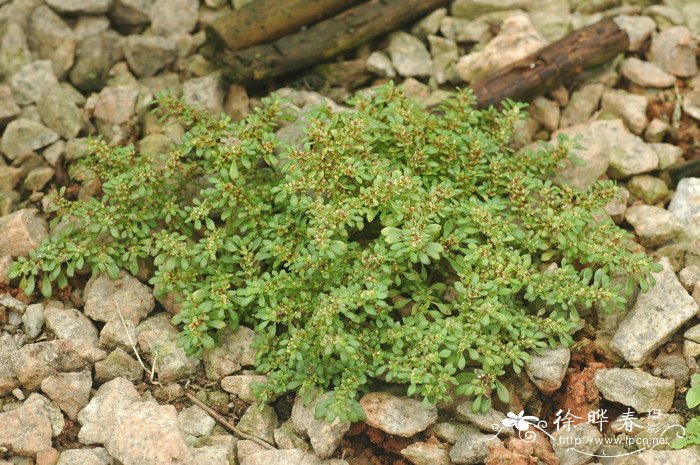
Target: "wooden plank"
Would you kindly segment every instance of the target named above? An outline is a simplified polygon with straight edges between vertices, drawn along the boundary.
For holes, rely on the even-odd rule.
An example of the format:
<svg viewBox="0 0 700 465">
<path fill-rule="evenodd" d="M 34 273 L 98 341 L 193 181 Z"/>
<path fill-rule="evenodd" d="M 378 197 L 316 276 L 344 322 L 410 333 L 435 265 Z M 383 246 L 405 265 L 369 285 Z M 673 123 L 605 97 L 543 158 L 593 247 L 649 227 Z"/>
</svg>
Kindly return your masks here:
<svg viewBox="0 0 700 465">
<path fill-rule="evenodd" d="M 289 74 L 328 60 L 340 53 L 354 48 L 372 39 L 418 19 L 436 9 L 448 5 L 449 0 L 371 0 L 344 11 L 307 29 L 281 38 L 269 44 L 258 45 L 239 51 L 228 50 L 207 52 L 208 58 L 222 67 L 226 76 L 234 82 L 250 83 L 267 80 Z"/>
<path fill-rule="evenodd" d="M 218 47 L 226 47 L 233 50 L 243 49 L 253 45 L 274 40 L 331 16 L 359 2 L 361 0 L 257 0 L 216 20 L 206 28 L 207 37 Z"/>
</svg>

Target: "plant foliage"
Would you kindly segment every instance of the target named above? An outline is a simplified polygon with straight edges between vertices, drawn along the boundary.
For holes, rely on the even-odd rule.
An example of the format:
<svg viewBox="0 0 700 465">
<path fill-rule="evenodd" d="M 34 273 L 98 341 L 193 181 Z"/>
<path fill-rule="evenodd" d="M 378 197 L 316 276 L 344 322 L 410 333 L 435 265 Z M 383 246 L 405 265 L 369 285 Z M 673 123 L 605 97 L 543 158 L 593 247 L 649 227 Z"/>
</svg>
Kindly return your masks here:
<svg viewBox="0 0 700 465">
<path fill-rule="evenodd" d="M 258 111 L 240 123 L 199 113 L 168 96 L 159 97 L 160 112 L 181 119 L 188 131 L 168 154 L 137 154 L 132 146 L 112 147 L 97 141 L 80 165 L 102 181 L 100 196 L 77 201 L 55 198 L 57 232 L 38 249 L 13 264 L 12 271 L 29 294 L 37 287 L 48 297 L 53 283 L 62 288 L 79 269 L 116 276 L 121 268 L 136 274 L 140 263 L 151 261 L 156 271 L 150 281 L 157 295 L 182 296 L 182 310 L 172 320 L 183 327 L 180 342 L 190 355 L 215 346 L 218 331 L 243 322 L 256 328 L 257 367 L 269 377 L 258 393 L 263 403 L 286 391 L 321 389 L 333 391 L 317 408 L 317 416 L 355 420 L 363 416 L 357 399 L 373 379 L 407 385 L 407 393 L 434 403 L 455 394 L 474 396 L 474 410 L 488 410 L 493 390 L 506 401 L 509 393 L 499 379 L 509 368 L 520 374 L 530 352 L 568 342 L 580 324 L 577 309 L 597 304 L 611 307 L 625 303 L 624 293 L 637 283 L 646 290 L 656 265 L 636 251 L 628 233 L 612 224 L 601 208 L 617 194 L 612 182 L 601 182 L 585 192 L 552 182 L 552 171 L 569 157 L 570 140 L 515 154 L 507 147 L 514 129 L 524 116 L 523 105 L 505 102 L 502 110 L 476 110 L 470 91 L 459 91 L 432 114 L 405 97 L 401 89 L 388 84 L 371 94 L 352 98 L 348 111 L 334 112 L 327 106 L 297 118 L 296 125 L 306 125 L 303 142 L 290 145 L 276 136 L 276 129 L 290 117 L 290 104 L 270 97 Z"/>
</svg>

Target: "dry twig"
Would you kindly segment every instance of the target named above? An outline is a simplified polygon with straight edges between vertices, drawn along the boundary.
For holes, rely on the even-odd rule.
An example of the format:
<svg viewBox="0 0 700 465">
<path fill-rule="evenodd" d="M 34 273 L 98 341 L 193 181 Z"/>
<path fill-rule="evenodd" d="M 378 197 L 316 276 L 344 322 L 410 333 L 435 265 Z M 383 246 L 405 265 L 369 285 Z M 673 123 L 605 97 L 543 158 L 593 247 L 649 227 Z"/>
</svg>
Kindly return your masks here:
<svg viewBox="0 0 700 465">
<path fill-rule="evenodd" d="M 230 431 L 235 435 L 242 439 L 250 440 L 270 450 L 276 450 L 276 447 L 261 439 L 243 432 L 237 428 L 222 416 L 212 409 L 189 392 L 186 392 L 185 395 L 188 399 L 201 408 L 219 423 Z"/>
</svg>

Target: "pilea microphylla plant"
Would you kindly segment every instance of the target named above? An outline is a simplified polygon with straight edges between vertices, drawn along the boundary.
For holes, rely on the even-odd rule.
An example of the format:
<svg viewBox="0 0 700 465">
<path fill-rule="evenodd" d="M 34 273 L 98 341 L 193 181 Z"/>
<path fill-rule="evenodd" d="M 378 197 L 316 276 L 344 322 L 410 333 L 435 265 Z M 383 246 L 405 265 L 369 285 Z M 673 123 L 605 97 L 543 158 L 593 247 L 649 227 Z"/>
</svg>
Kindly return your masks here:
<svg viewBox="0 0 700 465">
<path fill-rule="evenodd" d="M 531 352 L 569 342 L 580 323 L 577 308 L 621 306 L 636 283 L 647 290 L 657 266 L 634 247 L 630 234 L 614 225 L 601 208 L 617 195 L 612 182 L 601 182 L 585 191 L 551 182 L 553 170 L 569 157 L 570 140 L 515 154 L 507 147 L 514 128 L 524 118 L 523 105 L 505 101 L 501 109 L 476 110 L 470 90 L 457 92 L 432 114 L 406 96 L 392 83 L 350 100 L 348 110 L 333 113 L 327 105 L 298 118 L 295 124 L 304 125 L 305 139 L 290 145 L 275 135 L 294 107 L 277 98 L 267 98 L 256 112 L 240 123 L 200 113 L 165 95 L 157 99 L 164 117 L 178 117 L 188 131 L 167 154 L 138 154 L 132 146 L 112 147 L 97 141 L 78 166 L 101 180 L 101 195 L 76 201 L 54 196 L 55 224 L 63 223 L 42 246 L 14 263 L 10 271 L 29 295 L 37 286 L 46 297 L 81 270 L 117 276 L 121 268 L 136 274 L 140 263 L 151 261 L 155 271 L 150 281 L 157 296 L 173 295 L 182 298 L 180 313 L 172 318 L 182 329 L 180 343 L 187 353 L 199 355 L 216 345 L 218 331 L 244 323 L 256 329 L 257 367 L 269 380 L 256 391 L 262 404 L 287 391 L 331 391 L 317 407 L 316 416 L 356 421 L 364 416 L 357 399 L 375 380 L 404 384 L 408 394 L 435 403 L 456 395 L 474 396 L 473 410 L 487 411 L 493 391 L 504 401 L 509 393 L 499 379 L 509 370 L 520 373 Z"/>
</svg>

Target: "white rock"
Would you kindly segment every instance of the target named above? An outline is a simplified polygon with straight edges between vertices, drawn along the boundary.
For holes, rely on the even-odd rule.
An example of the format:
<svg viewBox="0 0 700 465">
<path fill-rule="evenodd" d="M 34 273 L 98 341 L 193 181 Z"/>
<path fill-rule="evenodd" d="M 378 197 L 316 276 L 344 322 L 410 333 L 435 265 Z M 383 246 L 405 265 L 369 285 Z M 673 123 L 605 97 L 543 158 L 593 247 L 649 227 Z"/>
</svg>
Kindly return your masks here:
<svg viewBox="0 0 700 465">
<path fill-rule="evenodd" d="M 413 399 L 398 397 L 386 392 L 375 392 L 364 395 L 360 401 L 366 416 L 365 422 L 372 427 L 378 428 L 390 434 L 405 437 L 409 437 L 426 429 L 437 421 L 437 410 L 435 406 L 426 406 L 420 401 Z"/>
<path fill-rule="evenodd" d="M 396 76 L 396 72 L 393 67 L 391 60 L 384 52 L 378 51 L 374 51 L 369 56 L 366 61 L 367 70 L 382 77 L 387 77 L 391 78 Z"/>
<path fill-rule="evenodd" d="M 473 52 L 459 59 L 455 68 L 461 79 L 468 82 L 472 82 L 498 69 L 506 66 L 533 53 L 546 45 L 546 40 L 540 36 L 531 23 L 527 15 L 523 13 L 516 13 L 505 19 L 501 27 L 501 32 L 480 51 Z"/>
<path fill-rule="evenodd" d="M 679 77 L 690 77 L 696 75 L 698 70 L 696 60 L 695 52 L 697 44 L 690 31 L 685 26 L 679 26 L 666 29 L 658 34 L 654 35 L 649 53 L 649 59 L 654 62 L 667 72 Z"/>
<path fill-rule="evenodd" d="M 669 242 L 680 234 L 682 230 L 682 225 L 673 214 L 666 210 L 655 206 L 639 204 L 631 207 L 627 209 L 625 217 L 628 222 L 634 227 L 635 232 L 639 239 L 641 244 L 650 248 L 659 246 Z"/>
<path fill-rule="evenodd" d="M 666 72 L 654 63 L 643 61 L 635 57 L 627 57 L 620 65 L 620 71 L 623 76 L 632 82 L 643 87 L 654 87 L 663 88 L 671 86 L 675 83 L 676 79 L 672 74 Z"/>
<path fill-rule="evenodd" d="M 656 28 L 656 24 L 654 20 L 647 16 L 641 16 L 619 15 L 614 18 L 614 20 L 619 27 L 626 32 L 629 38 L 629 45 L 628 50 L 633 51 L 638 51 L 651 34 Z"/>
<path fill-rule="evenodd" d="M 630 93 L 623 90 L 609 89 L 604 92 L 602 98 L 602 109 L 611 113 L 621 118 L 629 129 L 635 134 L 638 135 L 642 133 L 648 124 L 648 120 L 646 115 L 647 103 L 647 99 L 643 96 Z"/>
<path fill-rule="evenodd" d="M 667 209 L 678 219 L 683 226 L 684 230 L 684 235 L 691 240 L 700 237 L 700 178 L 682 178 L 678 184 L 675 192 Z"/>
</svg>

